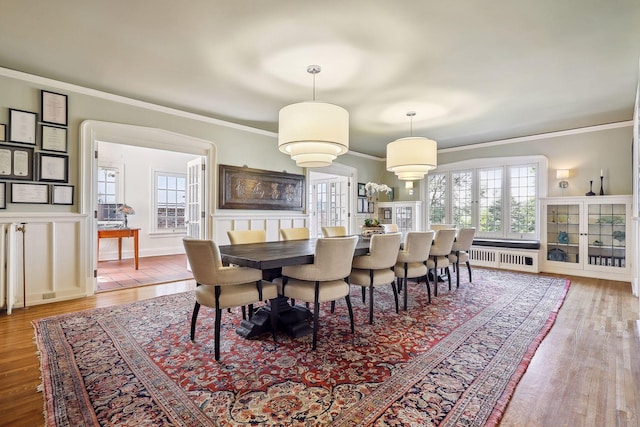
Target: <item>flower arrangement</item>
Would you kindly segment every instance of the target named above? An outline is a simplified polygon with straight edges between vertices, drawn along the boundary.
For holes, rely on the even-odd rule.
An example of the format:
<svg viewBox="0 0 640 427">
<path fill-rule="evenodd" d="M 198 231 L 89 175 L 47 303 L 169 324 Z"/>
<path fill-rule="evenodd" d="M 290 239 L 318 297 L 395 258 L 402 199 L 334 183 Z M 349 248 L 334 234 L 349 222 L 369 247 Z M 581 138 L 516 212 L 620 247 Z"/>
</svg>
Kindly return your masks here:
<svg viewBox="0 0 640 427">
<path fill-rule="evenodd" d="M 374 196 L 373 195 L 373 194 L 381 192 L 386 192 L 384 193 L 389 194 L 392 190 L 390 187 L 385 184 L 379 184 L 372 182 L 367 182 L 365 185 L 365 190 L 368 197 Z"/>
<path fill-rule="evenodd" d="M 366 218 L 364 221 L 364 226 L 367 227 L 376 227 L 380 225 L 380 223 L 378 219 L 376 218 Z"/>
</svg>

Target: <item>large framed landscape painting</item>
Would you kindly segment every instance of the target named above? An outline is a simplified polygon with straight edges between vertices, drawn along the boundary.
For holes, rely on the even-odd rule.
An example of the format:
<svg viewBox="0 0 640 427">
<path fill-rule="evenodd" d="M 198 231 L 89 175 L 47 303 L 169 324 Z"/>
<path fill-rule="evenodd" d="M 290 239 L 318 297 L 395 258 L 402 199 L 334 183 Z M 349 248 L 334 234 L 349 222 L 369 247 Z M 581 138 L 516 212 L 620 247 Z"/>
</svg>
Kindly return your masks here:
<svg viewBox="0 0 640 427">
<path fill-rule="evenodd" d="M 219 165 L 219 209 L 278 210 L 290 210 L 303 211 L 305 203 L 305 179 L 304 175 L 224 165 Z"/>
</svg>

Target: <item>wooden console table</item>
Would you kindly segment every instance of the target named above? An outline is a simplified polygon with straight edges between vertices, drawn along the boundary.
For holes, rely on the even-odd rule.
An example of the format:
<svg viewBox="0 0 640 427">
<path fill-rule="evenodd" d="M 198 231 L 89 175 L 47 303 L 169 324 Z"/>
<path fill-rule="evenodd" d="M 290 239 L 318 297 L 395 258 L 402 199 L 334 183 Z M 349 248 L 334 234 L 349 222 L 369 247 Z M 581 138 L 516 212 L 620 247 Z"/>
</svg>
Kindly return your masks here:
<svg viewBox="0 0 640 427">
<path fill-rule="evenodd" d="M 122 237 L 133 237 L 134 241 L 134 255 L 135 269 L 138 270 L 138 236 L 139 228 L 110 228 L 108 229 L 98 229 L 98 260 L 99 258 L 99 243 L 100 239 L 105 238 L 118 238 L 118 259 L 121 260 L 122 258 Z"/>
</svg>

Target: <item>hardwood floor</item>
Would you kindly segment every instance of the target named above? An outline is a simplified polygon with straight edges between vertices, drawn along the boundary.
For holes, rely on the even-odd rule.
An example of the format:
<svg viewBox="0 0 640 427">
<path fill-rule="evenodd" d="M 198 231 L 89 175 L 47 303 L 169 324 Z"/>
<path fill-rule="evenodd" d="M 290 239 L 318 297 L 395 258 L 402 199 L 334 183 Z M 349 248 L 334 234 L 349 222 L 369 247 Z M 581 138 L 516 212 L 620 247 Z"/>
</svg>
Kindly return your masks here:
<svg viewBox="0 0 640 427">
<path fill-rule="evenodd" d="M 638 299 L 631 295 L 630 285 L 626 283 L 576 277 L 571 277 L 572 285 L 555 324 L 535 354 L 527 371 L 518 385 L 500 425 L 507 426 L 638 426 L 640 410 L 640 336 L 638 332 Z M 40 384 L 39 362 L 33 338 L 32 320 L 64 313 L 119 304 L 196 288 L 194 281 L 187 281 L 106 292 L 82 299 L 18 309 L 10 316 L 0 314 L 0 426 L 43 426 L 43 397 L 35 388 Z"/>
</svg>

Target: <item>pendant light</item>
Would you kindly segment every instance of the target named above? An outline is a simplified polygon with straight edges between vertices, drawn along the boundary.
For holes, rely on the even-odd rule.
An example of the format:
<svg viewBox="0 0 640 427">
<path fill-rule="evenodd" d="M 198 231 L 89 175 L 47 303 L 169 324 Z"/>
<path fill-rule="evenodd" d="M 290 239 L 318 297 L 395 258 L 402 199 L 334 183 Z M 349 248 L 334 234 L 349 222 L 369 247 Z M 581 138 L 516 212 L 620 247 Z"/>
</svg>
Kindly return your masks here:
<svg viewBox="0 0 640 427">
<path fill-rule="evenodd" d="M 411 125 L 411 136 L 395 140 L 387 145 L 387 170 L 395 173 L 400 180 L 410 181 L 422 179 L 429 171 L 437 168 L 437 142 L 433 140 L 422 137 L 416 137 L 412 136 L 412 123 L 415 112 L 411 111 L 406 114 L 410 117 Z"/>
<path fill-rule="evenodd" d="M 347 153 L 349 148 L 349 113 L 342 107 L 332 104 L 315 101 L 315 76 L 321 71 L 321 67 L 317 65 L 311 65 L 307 68 L 307 72 L 313 75 L 313 101 L 296 103 L 283 107 L 279 113 L 279 123 L 278 146 L 280 151 L 291 156 L 299 167 L 320 167 L 329 166 L 340 155 Z"/>
</svg>

